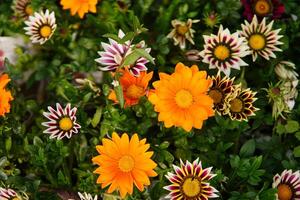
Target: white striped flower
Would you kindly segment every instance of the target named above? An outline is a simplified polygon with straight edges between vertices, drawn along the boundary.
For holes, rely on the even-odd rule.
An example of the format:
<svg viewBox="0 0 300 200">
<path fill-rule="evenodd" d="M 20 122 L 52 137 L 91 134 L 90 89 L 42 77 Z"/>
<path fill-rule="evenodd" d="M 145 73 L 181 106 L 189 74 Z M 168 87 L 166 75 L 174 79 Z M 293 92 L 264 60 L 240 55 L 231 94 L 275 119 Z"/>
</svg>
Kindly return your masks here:
<svg viewBox="0 0 300 200">
<path fill-rule="evenodd" d="M 9 200 L 13 198 L 13 197 L 17 197 L 17 193 L 13 190 L 11 189 L 7 189 L 0 187 L 0 200 Z"/>
<path fill-rule="evenodd" d="M 96 195 L 93 197 L 92 195 L 85 192 L 83 193 L 78 192 L 78 194 L 80 198 L 80 200 L 98 200 L 98 196 Z"/>
<path fill-rule="evenodd" d="M 282 175 L 277 174 L 274 176 L 273 181 L 272 187 L 277 189 L 276 200 L 300 200 L 300 172 L 299 170 L 293 173 L 292 170 L 285 170 L 280 174 Z"/>
<path fill-rule="evenodd" d="M 248 64 L 244 62 L 241 58 L 249 54 L 248 47 L 244 37 L 239 37 L 238 32 L 231 34 L 228 28 L 224 30 L 221 24 L 217 35 L 212 34 L 209 36 L 207 35 L 203 35 L 205 44 L 204 45 L 204 50 L 200 52 L 201 57 L 203 58 L 202 62 L 209 64 L 209 68 L 212 69 L 217 68 L 228 76 L 230 75 L 231 68 L 240 70 L 240 66 L 247 66 Z"/>
<path fill-rule="evenodd" d="M 251 52 L 253 61 L 256 61 L 258 54 L 267 60 L 269 60 L 271 56 L 271 58 L 276 58 L 275 51 L 282 51 L 281 49 L 277 47 L 279 45 L 284 44 L 278 40 L 284 36 L 280 35 L 279 34 L 279 33 L 281 29 L 272 30 L 273 22 L 275 21 L 272 21 L 268 24 L 266 26 L 266 18 L 262 18 L 264 19 L 259 23 L 256 16 L 254 16 L 250 24 L 245 19 L 245 24 L 241 24 L 242 30 L 241 32 L 240 30 L 240 36 L 247 38 L 246 39 Z"/>
<path fill-rule="evenodd" d="M 77 108 L 75 107 L 71 109 L 71 105 L 69 104 L 68 103 L 64 110 L 61 105 L 58 103 L 56 105 L 56 109 L 54 109 L 50 106 L 48 106 L 48 110 L 51 112 L 44 112 L 43 115 L 51 121 L 45 122 L 43 122 L 42 125 L 48 127 L 43 133 L 50 134 L 50 139 L 56 138 L 59 139 L 66 137 L 70 139 L 74 133 L 75 134 L 76 134 L 80 131 L 78 131 L 81 127 L 80 125 L 76 123 L 76 114 Z"/>
<path fill-rule="evenodd" d="M 12 5 L 12 9 L 15 11 L 16 15 L 21 17 L 26 18 L 33 14 L 33 10 L 31 6 L 31 0 L 14 0 Z"/>
<path fill-rule="evenodd" d="M 23 29 L 26 30 L 26 34 L 30 36 L 30 40 L 34 43 L 38 43 L 43 44 L 48 40 L 50 39 L 54 32 L 57 26 L 56 23 L 55 13 L 53 12 L 50 13 L 49 10 L 44 11 L 46 12 L 41 11 L 40 13 L 36 12 L 35 11 L 34 16 L 29 16 L 29 19 L 24 23 L 28 26 Z"/>
</svg>

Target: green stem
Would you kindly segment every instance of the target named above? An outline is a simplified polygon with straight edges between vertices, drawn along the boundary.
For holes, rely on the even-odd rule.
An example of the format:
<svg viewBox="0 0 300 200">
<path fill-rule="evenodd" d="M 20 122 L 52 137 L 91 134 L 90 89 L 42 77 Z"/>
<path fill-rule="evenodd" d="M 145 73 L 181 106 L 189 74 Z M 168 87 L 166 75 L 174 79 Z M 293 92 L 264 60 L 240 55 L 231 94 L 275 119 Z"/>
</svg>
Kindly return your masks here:
<svg viewBox="0 0 300 200">
<path fill-rule="evenodd" d="M 56 181 L 55 180 L 52 175 L 48 169 L 46 165 L 46 163 L 44 163 L 43 166 L 44 169 L 46 174 L 47 179 L 49 180 L 52 186 L 56 187 L 57 185 Z"/>
</svg>

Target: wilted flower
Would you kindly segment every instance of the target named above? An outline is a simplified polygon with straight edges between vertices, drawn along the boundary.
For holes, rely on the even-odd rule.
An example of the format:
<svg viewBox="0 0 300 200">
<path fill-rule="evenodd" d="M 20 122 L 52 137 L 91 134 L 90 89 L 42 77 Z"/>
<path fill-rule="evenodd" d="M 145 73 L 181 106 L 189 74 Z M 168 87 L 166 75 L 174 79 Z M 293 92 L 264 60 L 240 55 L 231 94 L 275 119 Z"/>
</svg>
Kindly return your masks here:
<svg viewBox="0 0 300 200">
<path fill-rule="evenodd" d="M 277 174 L 274 176 L 273 181 L 272 187 L 277 189 L 276 200 L 300 200 L 300 171 L 295 171 L 293 174 L 292 170 L 285 170 L 280 174 L 282 175 Z"/>
<path fill-rule="evenodd" d="M 209 64 L 209 68 L 212 69 L 217 68 L 223 72 L 228 76 L 230 76 L 231 68 L 240 70 L 240 66 L 248 66 L 248 64 L 244 62 L 241 58 L 249 54 L 248 47 L 246 41 L 244 37 L 239 37 L 238 32 L 231 34 L 228 29 L 223 30 L 223 26 L 221 24 L 217 35 L 212 34 L 210 35 L 203 35 L 205 44 L 204 45 L 204 50 L 199 53 L 203 58 L 202 62 Z"/>
<path fill-rule="evenodd" d="M 93 197 L 92 195 L 85 192 L 83 193 L 78 192 L 78 194 L 80 198 L 80 200 L 98 200 L 98 196 L 96 195 Z"/>
<path fill-rule="evenodd" d="M 286 61 L 280 61 L 275 67 L 275 71 L 278 77 L 282 80 L 288 80 L 292 81 L 294 80 L 298 80 L 298 74 L 295 70 L 296 68 L 294 63 Z"/>
<path fill-rule="evenodd" d="M 50 39 L 54 32 L 57 26 L 56 24 L 56 20 L 54 12 L 50 13 L 48 9 L 47 8 L 46 12 L 41 11 L 40 13 L 36 12 L 35 11 L 34 16 L 29 16 L 29 19 L 24 23 L 28 26 L 23 29 L 26 30 L 27 35 L 31 36 L 30 39 L 33 43 L 38 43 L 43 44 L 48 40 Z"/>
<path fill-rule="evenodd" d="M 215 27 L 216 25 L 220 23 L 221 19 L 221 18 L 217 13 L 213 12 L 209 13 L 206 13 L 204 16 L 204 21 L 207 26 L 211 28 Z"/>
<path fill-rule="evenodd" d="M 240 31 L 240 36 L 245 37 L 251 53 L 252 55 L 253 62 L 256 60 L 258 55 L 259 55 L 268 60 L 271 58 L 276 58 L 275 51 L 282 51 L 281 49 L 276 46 L 284 44 L 278 40 L 284 36 L 280 35 L 279 34 L 279 33 L 281 29 L 272 30 L 273 22 L 275 21 L 273 21 L 266 25 L 266 18 L 265 18 L 259 23 L 256 16 L 254 16 L 250 24 L 245 20 L 245 24 L 242 24 L 242 31 Z"/>
<path fill-rule="evenodd" d="M 198 50 L 192 49 L 193 50 L 188 50 L 185 54 L 185 55 L 187 59 L 187 60 L 197 62 L 201 60 L 200 52 Z"/>
<path fill-rule="evenodd" d="M 285 8 L 283 4 L 279 1 L 281 0 L 241 0 L 242 4 L 243 5 L 245 9 L 243 14 L 245 18 L 247 18 L 250 22 L 255 14 L 261 18 L 270 16 L 274 19 L 280 18 L 283 13 L 285 12 Z"/>
<path fill-rule="evenodd" d="M 187 160 L 185 164 L 180 159 L 180 166 L 173 165 L 174 171 L 175 169 L 175 174 L 168 172 L 166 178 L 173 184 L 163 187 L 171 193 L 167 197 L 168 199 L 175 200 L 181 199 L 188 200 L 207 200 L 210 198 L 216 198 L 219 196 L 215 193 L 219 192 L 215 188 L 211 186 L 209 182 L 216 174 L 211 174 L 212 167 L 207 168 L 203 168 L 201 162 L 198 157 L 192 164 Z"/>
<path fill-rule="evenodd" d="M 173 28 L 171 32 L 166 36 L 169 38 L 173 38 L 174 42 L 174 45 L 179 45 L 181 49 L 185 49 L 186 45 L 186 40 L 187 40 L 192 44 L 194 45 L 193 37 L 194 37 L 195 30 L 192 29 L 192 25 L 193 23 L 197 23 L 201 20 L 196 20 L 188 19 L 187 22 L 185 22 L 175 19 L 176 20 L 172 20 L 171 25 L 172 23 Z"/>
</svg>

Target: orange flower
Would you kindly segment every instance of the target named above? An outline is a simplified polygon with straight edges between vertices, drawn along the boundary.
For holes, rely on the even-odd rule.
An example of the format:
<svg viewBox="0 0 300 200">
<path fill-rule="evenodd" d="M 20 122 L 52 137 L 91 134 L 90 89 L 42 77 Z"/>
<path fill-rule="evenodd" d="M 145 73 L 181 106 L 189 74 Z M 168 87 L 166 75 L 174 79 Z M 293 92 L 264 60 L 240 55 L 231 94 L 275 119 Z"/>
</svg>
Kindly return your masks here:
<svg viewBox="0 0 300 200">
<path fill-rule="evenodd" d="M 153 75 L 153 72 L 148 73 L 144 72 L 141 72 L 139 77 L 134 76 L 127 70 L 123 70 L 123 74 L 120 78 L 120 83 L 122 87 L 124 99 L 125 99 L 125 104 L 124 106 L 126 107 L 138 104 L 140 97 L 147 95 L 148 91 L 148 84 L 151 79 Z M 116 95 L 114 91 L 112 91 L 109 95 L 108 99 L 118 102 L 117 99 Z"/>
<path fill-rule="evenodd" d="M 98 0 L 61 0 L 60 3 L 63 7 L 63 9 L 70 9 L 71 11 L 71 15 L 75 15 L 77 12 L 81 19 L 82 18 L 83 18 L 85 14 L 89 12 L 96 13 L 96 6 L 98 2 Z"/>
<path fill-rule="evenodd" d="M 214 115 L 213 106 L 213 100 L 206 94 L 211 84 L 211 80 L 206 79 L 207 75 L 206 71 L 199 71 L 198 67 L 194 65 L 190 68 L 181 63 L 177 63 L 174 74 L 169 75 L 164 73 L 159 73 L 160 80 L 153 83 L 155 89 L 153 93 L 149 94 L 149 101 L 154 104 L 154 108 L 156 112 L 159 112 L 158 121 L 164 121 L 165 127 L 178 126 L 182 127 L 184 130 L 189 131 L 194 127 L 199 129 L 202 127 L 203 121 L 209 117 Z"/>
<path fill-rule="evenodd" d="M 11 94 L 11 92 L 6 90 L 5 87 L 8 83 L 10 80 L 7 74 L 2 74 L 4 75 L 0 75 L 0 116 L 4 116 L 5 114 L 10 112 L 10 106 L 9 101 L 13 100 L 13 98 Z"/>
<path fill-rule="evenodd" d="M 121 197 L 124 198 L 127 193 L 132 194 L 133 192 L 133 183 L 140 191 L 144 191 L 144 185 L 150 185 L 149 177 L 157 176 L 157 173 L 153 170 L 157 165 L 154 161 L 150 159 L 153 154 L 152 150 L 147 152 L 148 148 L 149 150 L 150 145 L 145 143 L 147 139 L 139 140 L 137 133 L 133 135 L 130 140 L 126 133 L 122 134 L 121 139 L 115 131 L 112 135 L 112 139 L 102 139 L 102 145 L 95 146 L 97 150 L 100 155 L 97 156 L 92 159 L 93 163 L 94 163 L 100 166 L 93 172 L 100 175 L 97 180 L 97 184 L 101 184 L 102 189 L 110 185 L 107 192 L 110 193 L 114 192 L 115 190 L 119 190 Z"/>
</svg>

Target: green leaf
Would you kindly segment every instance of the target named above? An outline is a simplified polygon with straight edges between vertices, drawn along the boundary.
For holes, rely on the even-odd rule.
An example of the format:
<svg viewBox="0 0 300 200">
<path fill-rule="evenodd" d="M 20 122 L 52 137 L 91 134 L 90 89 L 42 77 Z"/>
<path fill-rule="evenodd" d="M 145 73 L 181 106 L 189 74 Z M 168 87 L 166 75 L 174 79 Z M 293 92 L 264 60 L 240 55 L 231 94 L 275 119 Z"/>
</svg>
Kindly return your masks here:
<svg viewBox="0 0 300 200">
<path fill-rule="evenodd" d="M 4 156 L 0 158 L 0 167 L 3 167 L 6 162 L 7 162 L 7 158 Z"/>
<path fill-rule="evenodd" d="M 102 107 L 98 107 L 95 113 L 91 122 L 92 126 L 95 128 L 98 124 L 100 121 L 102 114 Z"/>
<path fill-rule="evenodd" d="M 298 140 L 300 140 L 300 131 L 298 132 L 296 132 L 295 135 Z"/>
<path fill-rule="evenodd" d="M 12 144 L 12 139 L 13 138 L 9 137 L 5 140 L 5 147 L 7 152 L 9 152 L 11 150 Z"/>
<path fill-rule="evenodd" d="M 252 156 L 255 150 L 255 140 L 253 139 L 248 140 L 242 147 L 241 147 L 239 155 L 242 157 L 247 157 Z"/>
<path fill-rule="evenodd" d="M 135 33 L 133 32 L 130 32 L 126 33 L 126 34 L 120 41 L 121 44 L 123 44 L 127 41 L 129 41 L 133 39 L 135 35 Z"/>
<path fill-rule="evenodd" d="M 300 145 L 296 147 L 295 146 L 293 153 L 295 157 L 300 157 Z"/>
<path fill-rule="evenodd" d="M 110 38 L 114 40 L 119 43 L 121 43 L 121 41 L 122 39 L 117 36 L 119 35 L 113 34 L 107 33 L 109 34 L 104 34 L 103 37 Z"/>
<path fill-rule="evenodd" d="M 293 133 L 299 130 L 299 123 L 296 121 L 292 120 L 288 120 L 286 125 L 285 126 L 286 132 L 289 133 Z"/>
<path fill-rule="evenodd" d="M 152 56 L 144 49 L 140 48 L 138 48 L 134 50 L 141 56 L 139 57 L 143 57 L 150 61 L 153 65 L 154 64 L 154 60 Z"/>
<path fill-rule="evenodd" d="M 122 87 L 123 86 L 119 85 L 115 87 L 114 90 L 116 94 L 117 98 L 118 101 L 122 109 L 124 106 L 124 99 Z"/>
<path fill-rule="evenodd" d="M 139 54 L 136 48 L 135 50 L 134 50 L 127 56 L 125 58 L 121 66 L 119 67 L 121 68 L 125 66 L 128 66 L 133 64 L 141 57 L 140 54 L 140 52 Z"/>
</svg>

